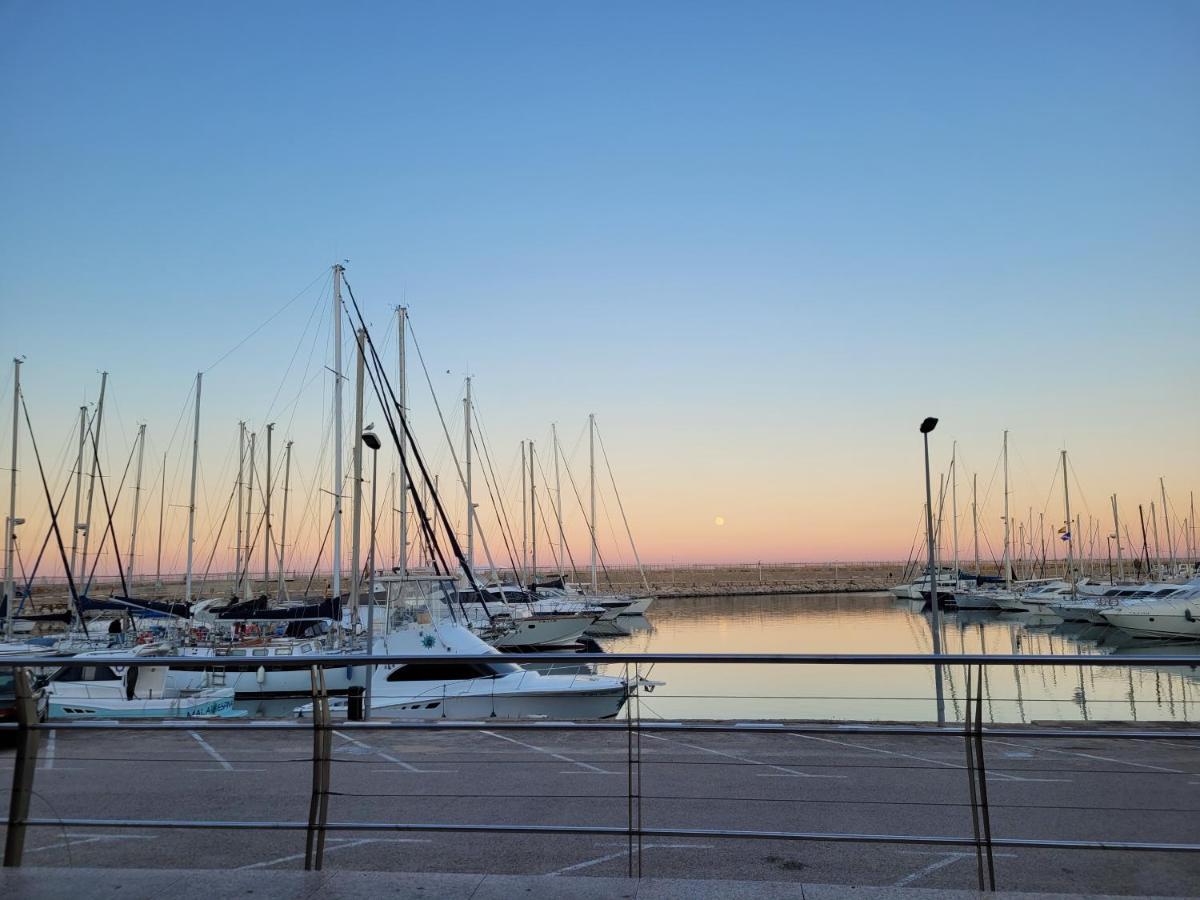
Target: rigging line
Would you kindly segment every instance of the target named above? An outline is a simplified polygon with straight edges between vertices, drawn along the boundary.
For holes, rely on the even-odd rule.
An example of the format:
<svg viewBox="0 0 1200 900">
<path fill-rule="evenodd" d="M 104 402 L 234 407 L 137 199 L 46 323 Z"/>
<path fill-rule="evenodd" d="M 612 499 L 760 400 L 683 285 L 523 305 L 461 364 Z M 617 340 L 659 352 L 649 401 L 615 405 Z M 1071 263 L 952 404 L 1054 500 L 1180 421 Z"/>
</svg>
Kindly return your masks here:
<svg viewBox="0 0 1200 900">
<path fill-rule="evenodd" d="M 583 504 L 582 499 L 572 473 L 570 465 L 565 467 L 568 477 L 568 479 L 585 523 L 585 525 L 590 523 L 589 530 L 589 538 L 594 540 L 594 533 L 595 523 L 591 523 Z M 596 552 L 597 560 L 600 566 L 610 587 L 612 587 L 612 582 L 598 542 L 596 540 Z"/>
<path fill-rule="evenodd" d="M 509 558 L 510 564 L 515 573 L 516 565 L 513 549 L 509 542 L 508 536 L 505 532 L 503 520 L 500 516 L 500 506 L 497 501 L 497 497 L 493 490 L 492 484 L 485 467 L 484 480 L 493 509 L 496 514 L 505 551 Z M 472 442 L 479 452 L 481 443 L 475 434 L 472 434 Z M 486 453 L 484 453 L 485 462 L 487 460 Z"/>
<path fill-rule="evenodd" d="M 418 517 L 418 526 L 421 537 L 425 540 L 436 574 L 450 574 L 450 569 L 442 552 L 420 496 L 420 486 L 428 487 L 431 495 L 440 506 L 432 480 L 415 441 L 408 428 L 406 419 L 401 410 L 400 419 L 416 460 L 421 469 L 422 483 L 412 479 L 407 462 L 407 453 L 401 454 L 401 464 L 405 471 L 406 478 Z M 385 381 L 386 379 L 382 364 L 367 331 L 365 343 L 371 347 L 372 355 L 372 364 L 368 369 L 373 389 L 380 401 L 381 410 L 398 449 L 401 445 L 391 410 L 383 399 L 381 390 L 376 381 L 376 366 Z M 343 279 L 357 313 L 358 309 L 350 284 Z M 343 302 L 343 308 L 353 330 L 358 329 Z M 452 529 L 443 511 L 446 532 L 452 537 Z M 400 411 L 399 404 L 392 393 L 392 401 L 395 409 Z M 359 347 L 357 352 L 365 357 L 363 349 Z M 419 359 L 420 355 L 419 345 L 417 346 Z M 427 380 L 429 371 L 425 368 Z M 390 381 L 387 385 L 390 394 Z M 409 333 L 412 334 L 410 321 Z M 435 405 L 438 403 L 434 394 Z M 432 385 L 430 380 L 430 388 L 432 394 Z M 421 361 L 424 369 L 423 357 Z M 414 346 L 416 341 L 414 336 Z"/>
<path fill-rule="evenodd" d="M 596 430 L 606 467 L 608 471 L 618 506 L 633 553 L 646 591 L 650 592 L 650 587 L 642 564 L 616 484 L 611 465 L 607 456 L 603 438 L 598 428 Z M 595 424 L 593 419 L 593 428 Z"/>
<path fill-rule="evenodd" d="M 94 457 L 97 463 L 97 476 L 100 483 L 103 502 L 107 518 L 106 530 L 111 540 L 122 588 L 122 596 L 128 597 L 128 587 L 125 579 L 124 568 L 113 523 L 115 507 L 109 503 L 104 475 L 99 466 L 98 435 L 93 431 L 91 435 Z M 133 458 L 136 447 L 132 447 L 114 500 L 119 501 Z M 84 591 L 85 596 L 90 587 L 103 550 L 103 540 L 101 540 Z"/>
<path fill-rule="evenodd" d="M 555 510 L 555 521 L 558 525 L 561 512 L 557 509 L 557 505 L 551 502 L 539 506 L 539 510 L 542 514 L 544 528 L 546 532 L 547 546 L 549 546 L 557 568 L 561 571 L 563 567 L 563 562 L 560 558 L 554 540 L 555 535 L 551 533 L 545 517 L 544 506 L 548 505 Z M 542 479 L 542 484 L 547 495 L 547 500 L 550 500 L 550 482 L 540 457 L 536 457 L 535 461 Z M 553 445 L 553 438 L 545 443 Z M 566 544 L 564 536 L 563 545 L 565 550 Z"/>
<path fill-rule="evenodd" d="M 493 507 L 501 526 L 501 532 L 510 560 L 514 574 L 517 570 L 516 559 L 516 546 L 515 535 L 512 530 L 511 522 L 504 504 L 502 488 L 496 475 L 490 455 L 488 435 L 479 416 L 478 403 L 472 402 L 472 413 L 479 435 L 482 452 L 486 463 L 485 483 L 489 472 L 495 488 L 495 495 L 492 499 Z M 489 493 L 493 485 L 489 484 Z"/>
<path fill-rule="evenodd" d="M 236 482 L 234 486 L 231 490 L 224 513 L 212 545 L 212 549 L 203 573 L 200 579 L 200 585 L 202 589 L 207 582 L 211 570 L 211 566 L 221 538 L 232 504 L 234 498 L 238 489 Z"/>
<path fill-rule="evenodd" d="M 394 410 L 398 413 L 399 422 L 414 448 L 413 456 L 427 485 L 431 488 L 431 496 L 453 552 L 468 580 L 471 588 L 478 593 L 481 589 L 472 567 L 464 555 L 437 491 L 434 487 L 422 456 L 411 439 L 411 431 L 406 417 L 402 412 L 368 329 L 349 283 L 343 279 L 364 335 L 364 346 L 370 348 L 373 362 L 370 368 L 372 385 L 392 434 L 395 445 L 398 450 L 402 445 L 395 427 Z M 413 489 L 414 504 L 421 519 L 426 519 L 424 508 Z M 381 387 L 387 387 L 391 408 L 384 400 Z M 401 460 L 408 475 L 407 454 L 403 454 Z M 465 621 L 467 615 L 460 596 L 459 605 Z M 423 526 L 432 538 L 432 529 L 422 521 Z M 451 572 L 446 565 L 446 575 Z M 438 546 L 439 557 L 442 552 Z"/>
<path fill-rule="evenodd" d="M 31 597 L 32 582 L 36 575 L 53 532 L 51 526 L 47 524 L 46 533 L 32 570 L 27 577 L 23 573 L 26 595 Z M 57 516 L 65 497 L 71 486 L 71 480 L 69 476 L 65 481 L 63 492 L 58 504 L 54 509 L 52 515 Z M 75 438 L 79 431 L 79 427 L 76 417 L 72 416 L 74 423 L 68 437 L 67 448 L 75 443 Z"/>
<path fill-rule="evenodd" d="M 310 289 L 318 281 L 325 277 L 332 277 L 332 271 L 327 268 L 322 268 L 321 272 L 300 291 L 280 307 L 265 320 L 203 371 L 206 375 L 209 372 L 248 342 Z"/>
<path fill-rule="evenodd" d="M 70 568 L 56 515 L 52 515 L 51 520 L 68 585 L 75 608 L 77 617 L 86 637 L 87 625 L 83 618 L 79 602 L 79 597 Z M 33 430 L 27 405 L 22 392 L 20 397 L 31 445 L 38 465 L 39 473 L 48 507 L 53 508 L 52 498 L 49 490 Z"/>
<path fill-rule="evenodd" d="M 269 420 L 275 405 L 295 363 L 299 351 L 304 342 L 317 311 L 325 304 L 325 293 L 323 289 L 319 294 L 294 348 L 288 364 L 278 384 L 275 392 L 264 416 L 263 421 Z"/>
</svg>

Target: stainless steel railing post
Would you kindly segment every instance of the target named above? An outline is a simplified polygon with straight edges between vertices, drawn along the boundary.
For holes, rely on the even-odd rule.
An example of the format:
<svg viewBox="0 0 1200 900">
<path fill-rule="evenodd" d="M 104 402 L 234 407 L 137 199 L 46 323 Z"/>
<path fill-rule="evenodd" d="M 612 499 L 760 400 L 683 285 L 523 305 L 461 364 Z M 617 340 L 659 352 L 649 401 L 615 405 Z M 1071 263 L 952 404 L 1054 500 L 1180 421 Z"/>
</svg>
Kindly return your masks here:
<svg viewBox="0 0 1200 900">
<path fill-rule="evenodd" d="M 326 832 L 332 739 L 331 719 L 323 668 L 314 665 L 311 669 L 313 708 L 313 763 L 312 784 L 306 841 L 305 870 L 322 870 Z"/>
<path fill-rule="evenodd" d="M 24 668 L 14 668 L 14 678 L 19 728 L 17 732 L 17 747 L 8 815 L 3 866 L 16 867 L 21 865 L 38 753 L 40 733 L 30 726 L 38 724 L 37 699 L 31 685 L 29 669 Z"/>
</svg>

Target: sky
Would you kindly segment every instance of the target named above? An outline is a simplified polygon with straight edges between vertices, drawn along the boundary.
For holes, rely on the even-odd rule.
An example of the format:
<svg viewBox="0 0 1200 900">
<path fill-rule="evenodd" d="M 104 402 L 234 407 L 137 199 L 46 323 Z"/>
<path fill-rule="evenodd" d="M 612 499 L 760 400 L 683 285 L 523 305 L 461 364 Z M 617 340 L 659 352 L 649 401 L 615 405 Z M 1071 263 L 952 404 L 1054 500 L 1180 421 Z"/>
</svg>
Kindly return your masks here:
<svg viewBox="0 0 1200 900">
<path fill-rule="evenodd" d="M 1069 450 L 1074 511 L 1111 523 L 1111 493 L 1131 517 L 1167 489 L 1176 541 L 1200 480 L 1200 301 L 1200 8 L 1193 3 L 792 3 L 96 4 L 5 0 L 0 6 L 0 353 L 26 357 L 21 381 L 53 497 L 68 489 L 79 406 L 96 402 L 101 370 L 110 372 L 100 460 L 115 492 L 140 421 L 148 426 L 138 570 L 153 567 L 164 452 L 167 458 L 163 569 L 178 571 L 184 555 L 194 375 L 204 371 L 196 556 L 228 565 L 238 422 L 275 425 L 275 479 L 283 441 L 295 441 L 291 561 L 310 563 L 330 516 L 330 266 L 341 261 L 377 343 L 395 360 L 395 306 L 403 303 L 460 450 L 463 380 L 469 375 L 517 540 L 520 440 L 533 439 L 550 479 L 552 422 L 587 505 L 587 414 L 595 413 L 640 556 L 647 563 L 907 558 L 925 501 L 919 421 L 939 416 L 931 447 L 935 485 L 958 447 L 959 544 L 971 544 L 970 479 L 977 474 L 985 557 L 999 554 L 1001 433 L 1010 431 L 1013 517 L 1062 519 L 1059 450 Z M 460 532 L 466 513 L 431 397 L 409 346 L 412 419 Z M 35 556 L 50 519 L 27 432 L 18 457 L 22 563 Z M 612 486 L 602 468 L 599 536 L 608 561 L 632 561 Z M 589 554 L 581 507 L 564 484 L 565 529 L 573 558 Z M 502 543 L 492 504 L 475 496 L 495 556 Z M 118 501 L 113 530 L 127 543 L 133 493 Z M 0 417 L 7 468 L 10 400 Z"/>
</svg>

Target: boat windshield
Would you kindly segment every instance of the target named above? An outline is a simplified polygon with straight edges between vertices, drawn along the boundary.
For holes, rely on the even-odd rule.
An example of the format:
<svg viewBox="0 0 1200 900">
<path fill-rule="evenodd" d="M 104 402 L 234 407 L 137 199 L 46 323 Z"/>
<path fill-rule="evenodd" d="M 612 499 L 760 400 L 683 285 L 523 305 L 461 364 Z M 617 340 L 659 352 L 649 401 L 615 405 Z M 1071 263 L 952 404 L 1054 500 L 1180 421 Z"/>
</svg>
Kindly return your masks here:
<svg viewBox="0 0 1200 900">
<path fill-rule="evenodd" d="M 437 682 L 469 680 L 481 678 L 495 678 L 520 669 L 516 665 L 509 663 L 473 663 L 438 662 L 434 663 L 413 663 L 400 665 L 388 675 L 387 682 L 426 681 Z"/>
</svg>

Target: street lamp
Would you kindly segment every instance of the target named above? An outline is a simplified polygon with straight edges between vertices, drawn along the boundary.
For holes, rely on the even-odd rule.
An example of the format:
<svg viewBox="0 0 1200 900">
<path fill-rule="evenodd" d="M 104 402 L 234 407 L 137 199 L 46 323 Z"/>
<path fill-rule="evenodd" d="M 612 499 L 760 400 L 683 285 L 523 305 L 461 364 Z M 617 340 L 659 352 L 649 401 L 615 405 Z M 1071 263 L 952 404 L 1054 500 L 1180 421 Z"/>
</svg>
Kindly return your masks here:
<svg viewBox="0 0 1200 900">
<path fill-rule="evenodd" d="M 381 440 L 369 425 L 361 436 L 364 445 L 372 451 L 372 480 L 368 576 L 367 645 L 368 656 L 373 654 L 374 648 L 375 571 L 376 567 L 376 515 L 378 451 L 381 446 Z M 364 698 L 363 720 L 370 719 L 373 667 L 368 664 Z"/>
<path fill-rule="evenodd" d="M 936 561 L 935 537 L 933 526 L 931 484 L 929 456 L 929 433 L 933 431 L 939 420 L 934 417 L 927 417 L 922 422 L 919 429 L 924 441 L 927 534 L 928 542 L 928 573 L 932 611 L 932 620 L 931 625 L 934 656 L 941 656 L 941 609 L 939 600 Z M 945 724 L 945 713 L 942 681 L 941 664 L 935 664 L 935 690 L 938 725 Z"/>
</svg>

